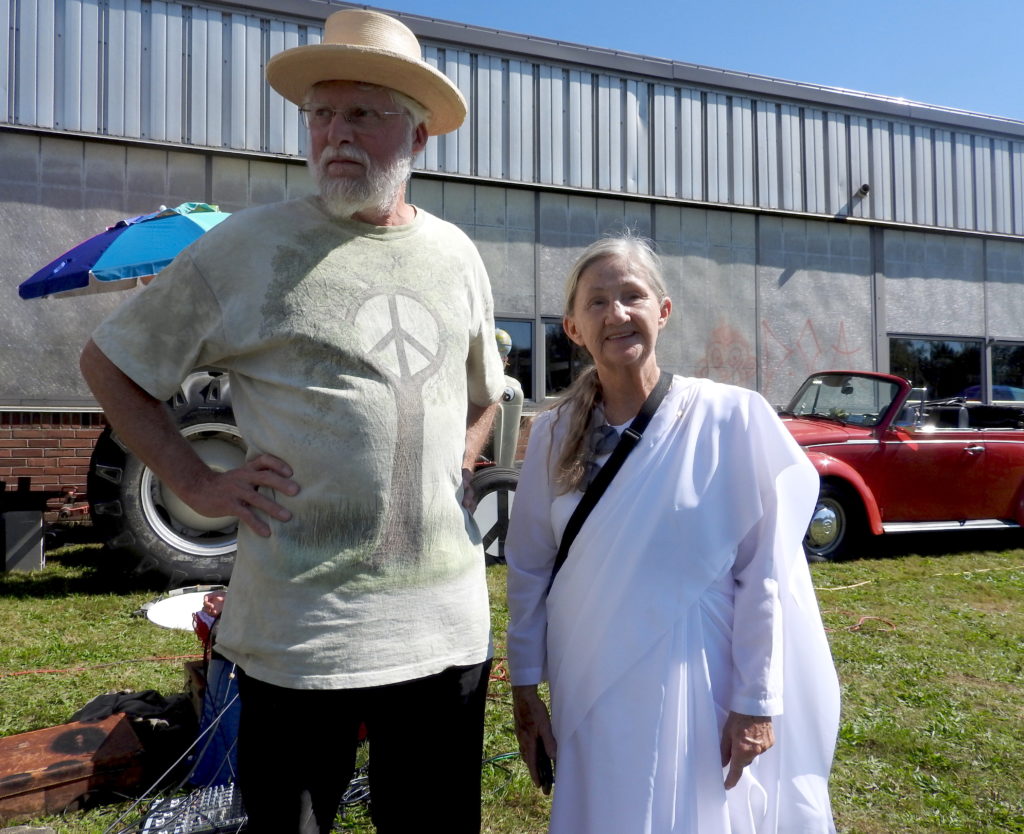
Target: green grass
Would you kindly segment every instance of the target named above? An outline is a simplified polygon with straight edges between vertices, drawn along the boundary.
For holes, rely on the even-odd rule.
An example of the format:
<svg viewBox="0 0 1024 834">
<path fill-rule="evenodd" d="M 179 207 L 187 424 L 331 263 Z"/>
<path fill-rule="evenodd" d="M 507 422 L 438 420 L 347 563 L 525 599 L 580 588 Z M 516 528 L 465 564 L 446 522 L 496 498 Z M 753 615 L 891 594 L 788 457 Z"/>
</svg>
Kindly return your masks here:
<svg viewBox="0 0 1024 834">
<path fill-rule="evenodd" d="M 813 577 L 843 689 L 843 713 L 831 785 L 837 826 L 845 834 L 927 834 L 931 832 L 1024 832 L 1024 550 L 1014 549 L 1020 540 L 1006 536 L 892 539 L 872 557 L 846 563 L 813 565 Z M 101 549 L 81 547 L 52 552 L 45 571 L 0 577 L 0 736 L 59 724 L 94 696 L 110 689 L 156 689 L 165 694 L 183 691 L 183 660 L 156 659 L 196 653 L 200 649 L 193 635 L 159 628 L 131 614 L 163 589 L 120 571 Z M 484 831 L 500 834 L 539 834 L 545 830 L 548 801 L 534 790 L 519 759 L 507 756 L 486 765 L 483 780 Z M 489 696 L 484 754 L 492 758 L 515 752 L 509 689 L 499 660 Z M 129 805 L 122 803 L 31 821 L 65 834 L 102 834 Z M 504 658 L 504 569 L 488 569 L 498 658 Z M 373 832 L 365 811 L 356 807 L 339 822 L 340 830 Z M 425 820 L 444 820 L 443 784 L 439 784 L 438 807 L 424 810 Z M 948 546 L 971 547 L 970 551 L 941 553 Z M 423 759 L 424 778 L 433 778 L 427 758 Z M 112 830 L 117 831 L 138 820 L 137 814 Z"/>
</svg>

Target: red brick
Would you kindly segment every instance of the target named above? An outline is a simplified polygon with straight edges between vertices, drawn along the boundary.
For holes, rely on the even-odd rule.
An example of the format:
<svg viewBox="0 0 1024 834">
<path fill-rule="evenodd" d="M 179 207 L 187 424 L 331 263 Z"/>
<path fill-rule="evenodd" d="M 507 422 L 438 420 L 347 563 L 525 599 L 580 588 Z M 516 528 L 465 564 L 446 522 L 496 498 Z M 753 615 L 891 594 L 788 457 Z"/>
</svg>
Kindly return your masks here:
<svg viewBox="0 0 1024 834">
<path fill-rule="evenodd" d="M 92 441 L 87 439 L 62 439 L 60 443 L 62 448 L 90 448 L 94 445 Z"/>
<path fill-rule="evenodd" d="M 58 460 L 58 465 L 62 467 L 74 467 L 79 469 L 86 470 L 89 468 L 89 458 L 85 457 L 63 457 Z"/>
<path fill-rule="evenodd" d="M 21 455 L 26 458 L 42 458 L 44 449 L 37 447 L 29 447 L 20 451 Z"/>
<path fill-rule="evenodd" d="M 59 457 L 67 453 L 59 448 L 51 447 L 43 450 L 43 456 L 49 458 Z"/>
<path fill-rule="evenodd" d="M 9 433 L 6 438 L 0 436 L 0 448 L 25 448 L 28 444 L 28 440 L 23 438 L 17 439 L 10 438 Z"/>
<path fill-rule="evenodd" d="M 86 478 L 82 475 L 63 475 L 59 477 L 61 486 L 79 486 L 84 487 L 86 484 Z"/>
</svg>

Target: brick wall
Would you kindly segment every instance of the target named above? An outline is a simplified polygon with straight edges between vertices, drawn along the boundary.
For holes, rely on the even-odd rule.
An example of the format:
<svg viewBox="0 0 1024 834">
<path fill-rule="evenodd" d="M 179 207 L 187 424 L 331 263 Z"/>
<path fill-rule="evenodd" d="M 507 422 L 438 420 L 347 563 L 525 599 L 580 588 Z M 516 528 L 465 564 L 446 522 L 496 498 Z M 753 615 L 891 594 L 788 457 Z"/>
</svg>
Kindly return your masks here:
<svg viewBox="0 0 1024 834">
<path fill-rule="evenodd" d="M 47 499 L 47 520 L 55 520 L 59 507 L 68 500 L 63 496 L 73 489 L 78 502 L 84 501 L 89 462 L 95 442 L 105 426 L 103 414 L 90 412 L 0 412 L 0 481 L 4 481 L 6 490 L 27 489 L 36 492 L 59 493 Z"/>
</svg>

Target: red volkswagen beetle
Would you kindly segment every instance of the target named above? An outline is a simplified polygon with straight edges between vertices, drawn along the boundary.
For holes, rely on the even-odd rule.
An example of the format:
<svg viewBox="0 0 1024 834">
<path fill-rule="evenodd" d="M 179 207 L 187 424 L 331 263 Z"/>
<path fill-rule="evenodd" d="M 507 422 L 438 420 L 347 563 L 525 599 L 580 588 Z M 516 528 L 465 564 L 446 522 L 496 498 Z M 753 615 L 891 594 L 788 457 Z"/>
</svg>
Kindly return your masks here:
<svg viewBox="0 0 1024 834">
<path fill-rule="evenodd" d="M 882 373 L 839 371 L 813 373 L 779 416 L 817 469 L 821 479 L 819 498 L 803 544 L 810 560 L 843 558 L 868 534 L 1019 527 L 1024 521 L 1024 407 L 989 405 L 958 398 L 927 400 L 903 378 Z"/>
</svg>

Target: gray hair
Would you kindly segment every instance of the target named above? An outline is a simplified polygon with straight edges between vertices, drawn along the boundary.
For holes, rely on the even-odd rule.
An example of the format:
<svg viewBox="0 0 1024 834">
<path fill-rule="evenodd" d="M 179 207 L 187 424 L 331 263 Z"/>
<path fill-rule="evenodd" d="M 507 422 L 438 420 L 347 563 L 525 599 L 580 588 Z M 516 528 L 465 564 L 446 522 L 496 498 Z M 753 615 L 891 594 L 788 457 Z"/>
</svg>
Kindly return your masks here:
<svg viewBox="0 0 1024 834">
<path fill-rule="evenodd" d="M 661 303 L 669 294 L 663 277 L 661 261 L 649 240 L 627 233 L 621 236 L 603 238 L 588 246 L 576 261 L 566 281 L 565 288 L 565 304 L 564 315 L 571 318 L 581 276 L 588 268 L 599 261 L 606 259 L 614 259 L 630 266 L 646 279 Z"/>
</svg>

